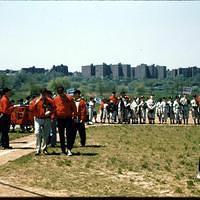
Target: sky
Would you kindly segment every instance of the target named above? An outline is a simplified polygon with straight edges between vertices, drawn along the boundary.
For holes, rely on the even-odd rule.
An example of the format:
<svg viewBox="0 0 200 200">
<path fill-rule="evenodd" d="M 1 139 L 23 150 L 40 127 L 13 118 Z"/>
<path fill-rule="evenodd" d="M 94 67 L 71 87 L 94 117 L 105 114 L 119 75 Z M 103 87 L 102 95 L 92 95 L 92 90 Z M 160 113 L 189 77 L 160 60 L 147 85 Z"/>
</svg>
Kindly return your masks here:
<svg viewBox="0 0 200 200">
<path fill-rule="evenodd" d="M 0 1 L 0 69 L 15 69 L 19 70 L 23 67 L 30 67 L 34 66 L 49 69 L 54 65 L 58 65 L 63 64 L 68 66 L 70 72 L 81 71 L 81 66 L 93 64 L 119 64 L 117 63 L 130 64 L 134 67 L 142 63 L 150 65 L 154 64 L 167 66 L 168 70 L 181 67 L 200 66 L 200 1 L 150 1 L 59 1 Z"/>
</svg>

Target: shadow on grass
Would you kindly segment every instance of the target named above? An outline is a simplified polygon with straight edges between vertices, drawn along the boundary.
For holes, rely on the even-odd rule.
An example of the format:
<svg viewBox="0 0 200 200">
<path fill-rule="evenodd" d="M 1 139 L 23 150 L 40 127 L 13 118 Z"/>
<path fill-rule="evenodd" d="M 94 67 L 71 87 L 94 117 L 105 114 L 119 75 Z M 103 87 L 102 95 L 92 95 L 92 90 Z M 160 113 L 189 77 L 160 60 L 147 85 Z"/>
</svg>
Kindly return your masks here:
<svg viewBox="0 0 200 200">
<path fill-rule="evenodd" d="M 94 148 L 107 147 L 104 145 L 87 145 L 84 147 L 94 147 Z"/>
<path fill-rule="evenodd" d="M 95 156 L 99 154 L 96 153 L 84 153 L 76 152 L 72 152 L 72 156 Z M 64 154 L 56 152 L 48 152 L 50 153 L 46 154 L 46 156 L 59 156 L 57 155 L 61 156 L 64 155 Z M 67 157 L 67 154 L 66 155 Z"/>
<path fill-rule="evenodd" d="M 89 147 L 96 148 L 107 147 L 104 145 L 97 145 L 93 144 L 95 145 L 88 145 L 90 144 L 86 145 L 82 147 L 78 146 L 74 146 L 73 148 L 85 148 Z"/>
<path fill-rule="evenodd" d="M 19 143 L 25 144 L 29 142 L 24 141 L 19 142 L 15 142 L 11 141 L 10 144 L 19 144 L 17 143 L 21 144 Z"/>
<path fill-rule="evenodd" d="M 50 152 L 46 155 L 49 156 L 53 156 L 60 155 L 62 154 L 54 151 L 52 152 Z"/>
<path fill-rule="evenodd" d="M 74 154 L 71 156 L 95 156 L 99 154 L 97 153 L 84 153 L 76 152 L 71 153 Z"/>
<path fill-rule="evenodd" d="M 30 149 L 36 149 L 33 147 L 15 147 L 12 149 L 25 149 L 23 150 Z"/>
</svg>

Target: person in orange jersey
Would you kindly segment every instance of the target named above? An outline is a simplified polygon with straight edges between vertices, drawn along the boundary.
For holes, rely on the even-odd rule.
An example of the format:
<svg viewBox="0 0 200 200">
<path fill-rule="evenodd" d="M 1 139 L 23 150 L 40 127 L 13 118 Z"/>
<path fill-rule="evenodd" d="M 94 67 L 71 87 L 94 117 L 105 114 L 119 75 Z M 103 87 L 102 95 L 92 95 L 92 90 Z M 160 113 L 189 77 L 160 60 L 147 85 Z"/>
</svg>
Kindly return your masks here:
<svg viewBox="0 0 200 200">
<path fill-rule="evenodd" d="M 80 140 L 80 142 L 82 147 L 85 146 L 86 140 L 86 136 L 85 123 L 87 115 L 87 110 L 86 103 L 81 97 L 81 92 L 80 90 L 76 90 L 74 93 L 75 102 L 77 111 L 77 120 L 75 120 L 75 132 L 77 132 L 78 130 L 80 137 L 81 142 Z M 74 139 L 75 141 L 75 136 Z"/>
<path fill-rule="evenodd" d="M 116 95 L 116 92 L 112 92 L 112 94 L 109 98 L 109 101 L 112 102 L 113 102 L 114 106 L 114 108 L 112 112 L 112 118 L 114 121 L 115 123 L 117 120 L 117 111 L 118 99 Z"/>
<path fill-rule="evenodd" d="M 103 113 L 104 107 L 105 99 L 102 99 L 99 107 L 100 117 L 100 123 L 104 122 L 103 121 Z"/>
<path fill-rule="evenodd" d="M 118 98 L 116 96 L 116 92 L 112 92 L 112 94 L 109 98 L 110 102 L 111 100 L 116 106 L 118 102 Z"/>
<path fill-rule="evenodd" d="M 36 151 L 35 155 L 39 155 L 41 152 L 41 150 L 44 154 L 48 154 L 47 147 L 49 136 L 51 128 L 51 120 L 55 119 L 54 118 L 54 113 L 55 109 L 54 107 L 54 103 L 52 99 L 48 97 L 48 92 L 46 88 L 42 89 L 41 89 L 39 98 L 38 96 L 30 102 L 29 108 L 32 112 L 33 110 L 34 119 L 34 123 L 36 139 Z"/>
<path fill-rule="evenodd" d="M 12 110 L 13 112 L 14 107 L 10 102 L 9 98 L 11 95 L 11 90 L 8 88 L 4 88 L 2 92 L 2 96 L 0 100 L 0 134 L 1 132 L 0 141 L 1 149 L 9 149 L 13 148 L 9 146 L 9 135 L 8 135 L 10 128 L 11 116 Z"/>
<path fill-rule="evenodd" d="M 64 93 L 64 88 L 63 86 L 59 86 L 57 89 L 57 94 L 58 94 L 54 99 L 55 111 L 55 115 L 57 120 L 57 124 L 60 138 L 60 141 L 62 154 L 66 154 L 67 153 L 68 156 L 71 156 L 72 154 L 71 150 L 73 147 L 75 131 L 74 126 L 73 128 L 74 121 L 77 117 L 77 112 L 75 103 L 73 97 Z M 65 132 L 66 130 L 67 144 L 67 152 L 66 153 L 65 143 Z"/>
</svg>

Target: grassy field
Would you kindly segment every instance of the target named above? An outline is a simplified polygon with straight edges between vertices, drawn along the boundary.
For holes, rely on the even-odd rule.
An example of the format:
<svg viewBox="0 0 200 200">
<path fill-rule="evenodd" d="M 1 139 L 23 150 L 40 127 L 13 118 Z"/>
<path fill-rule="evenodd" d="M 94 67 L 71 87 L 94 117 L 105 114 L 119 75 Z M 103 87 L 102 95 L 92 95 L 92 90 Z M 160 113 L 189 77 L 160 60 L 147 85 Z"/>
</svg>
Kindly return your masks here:
<svg viewBox="0 0 200 200">
<path fill-rule="evenodd" d="M 54 154 L 47 156 L 43 155 L 36 157 L 32 154 L 23 157 L 0 167 L 0 178 L 19 185 L 24 186 L 59 192 L 68 196 L 200 196 L 200 181 L 196 179 L 199 154 L 200 131 L 199 127 L 192 126 L 188 127 L 180 126 L 175 126 L 171 127 L 167 125 L 156 126 L 144 125 L 135 126 L 131 125 L 123 125 L 117 126 L 92 127 L 87 130 L 87 147 L 79 147 L 79 138 L 77 137 L 75 146 L 73 150 L 74 156 L 70 157 L 59 155 L 60 151 L 59 147 L 53 149 L 49 147 L 49 151 Z"/>
</svg>

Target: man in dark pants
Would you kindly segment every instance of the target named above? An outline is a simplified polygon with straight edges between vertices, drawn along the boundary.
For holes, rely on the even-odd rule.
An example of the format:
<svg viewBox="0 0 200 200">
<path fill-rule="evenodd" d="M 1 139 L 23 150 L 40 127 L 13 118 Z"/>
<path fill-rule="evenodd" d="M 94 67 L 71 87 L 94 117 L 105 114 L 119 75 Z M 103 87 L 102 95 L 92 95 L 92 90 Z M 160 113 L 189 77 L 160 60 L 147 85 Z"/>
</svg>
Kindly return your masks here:
<svg viewBox="0 0 200 200">
<path fill-rule="evenodd" d="M 2 96 L 0 100 L 0 122 L 1 130 L 0 128 L 1 136 L 1 140 L 0 138 L 1 144 L 1 149 L 10 149 L 13 148 L 9 146 L 9 135 L 8 135 L 10 128 L 11 117 L 11 113 L 13 110 L 14 106 L 10 103 L 9 98 L 11 94 L 10 89 L 6 88 L 4 88 L 2 92 Z"/>
<path fill-rule="evenodd" d="M 2 132 L 1 127 L 2 129 L 2 123 L 1 125 L 2 121 L 1 123 L 1 117 L 4 115 L 0 114 L 0 146 L 2 149 Z M 1 89 L 0 92 L 0 101 L 2 97 L 3 96 L 2 91 Z"/>
<path fill-rule="evenodd" d="M 64 94 L 64 88 L 63 86 L 59 86 L 57 89 L 57 91 L 58 95 L 54 98 L 55 111 L 55 115 L 57 120 L 57 124 L 60 138 L 61 149 L 63 154 L 66 154 L 65 143 L 65 132 L 66 130 L 67 144 L 67 155 L 70 156 L 72 155 L 71 149 L 73 148 L 74 139 L 75 137 L 75 133 L 73 125 L 73 122 L 74 120 L 77 116 L 76 106 L 72 96 Z"/>
<path fill-rule="evenodd" d="M 81 92 L 80 90 L 76 90 L 74 93 L 75 102 L 77 111 L 77 119 L 75 121 L 75 135 L 78 130 L 80 137 L 81 141 L 80 142 L 82 147 L 85 146 L 86 140 L 86 138 L 85 123 L 87 116 L 87 110 L 86 103 L 81 97 Z"/>
</svg>

